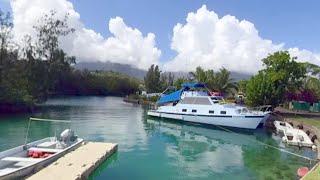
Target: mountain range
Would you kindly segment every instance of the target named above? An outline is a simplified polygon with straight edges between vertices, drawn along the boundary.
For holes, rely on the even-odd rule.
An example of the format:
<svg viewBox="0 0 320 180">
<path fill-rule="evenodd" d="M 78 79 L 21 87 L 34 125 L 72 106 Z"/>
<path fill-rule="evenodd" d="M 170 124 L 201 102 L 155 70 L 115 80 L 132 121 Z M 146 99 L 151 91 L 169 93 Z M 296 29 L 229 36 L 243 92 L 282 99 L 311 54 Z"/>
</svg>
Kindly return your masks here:
<svg viewBox="0 0 320 180">
<path fill-rule="evenodd" d="M 86 69 L 90 71 L 97 71 L 95 70 L 102 71 L 112 71 L 122 73 L 139 79 L 143 79 L 147 72 L 146 70 L 139 69 L 130 65 L 126 64 L 115 63 L 109 62 L 100 62 L 96 61 L 98 62 L 81 62 L 77 63 L 74 67 L 77 69 L 82 70 Z M 248 79 L 253 75 L 239 72 L 231 72 L 231 78 L 236 81 L 243 79 Z M 171 72 L 173 73 L 175 77 L 185 77 L 189 74 L 186 72 Z"/>
</svg>

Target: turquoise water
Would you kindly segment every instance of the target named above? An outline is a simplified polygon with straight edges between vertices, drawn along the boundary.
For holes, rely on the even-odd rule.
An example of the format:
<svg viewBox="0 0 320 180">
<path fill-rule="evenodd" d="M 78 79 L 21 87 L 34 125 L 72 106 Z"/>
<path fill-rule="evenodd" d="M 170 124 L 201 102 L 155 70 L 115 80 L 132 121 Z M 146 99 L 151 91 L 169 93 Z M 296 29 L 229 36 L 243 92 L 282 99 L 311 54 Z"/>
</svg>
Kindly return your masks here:
<svg viewBox="0 0 320 180">
<path fill-rule="evenodd" d="M 41 112 L 31 115 L 8 116 L 0 118 L 0 151 L 22 144 L 25 138 L 28 117 L 33 116 L 46 118 L 72 120 L 71 125 L 58 123 L 40 122 L 32 122 L 29 140 L 39 139 L 57 133 L 66 128 L 71 126 L 79 136 L 87 140 L 119 143 L 118 152 L 105 162 L 91 175 L 91 179 L 184 179 L 296 179 L 296 171 L 298 167 L 312 165 L 309 161 L 269 148 L 262 146 L 254 141 L 258 140 L 306 156 L 314 158 L 315 154 L 311 150 L 286 147 L 282 144 L 280 138 L 269 133 L 263 129 L 252 131 L 237 130 L 231 129 L 237 133 L 231 133 L 212 126 L 205 126 L 193 124 L 179 123 L 174 121 L 146 118 L 146 108 L 122 102 L 122 98 L 112 97 L 70 97 L 64 98 L 51 99 L 42 107 Z"/>
</svg>

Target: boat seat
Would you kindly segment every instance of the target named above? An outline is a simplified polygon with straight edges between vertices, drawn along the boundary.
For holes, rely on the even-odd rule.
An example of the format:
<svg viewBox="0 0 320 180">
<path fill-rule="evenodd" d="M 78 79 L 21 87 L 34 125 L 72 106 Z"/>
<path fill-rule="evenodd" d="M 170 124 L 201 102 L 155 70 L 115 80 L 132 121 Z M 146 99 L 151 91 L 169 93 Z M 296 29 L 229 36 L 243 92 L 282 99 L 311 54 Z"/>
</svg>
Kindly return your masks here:
<svg viewBox="0 0 320 180">
<path fill-rule="evenodd" d="M 34 151 L 39 151 L 43 152 L 56 153 L 63 151 L 62 149 L 58 149 L 46 148 L 42 148 L 32 147 L 27 150 Z"/>
<path fill-rule="evenodd" d="M 55 141 L 51 141 L 53 142 L 44 142 L 40 144 L 37 145 L 37 147 L 42 148 L 54 148 L 56 146 L 57 142 Z"/>
<path fill-rule="evenodd" d="M 21 162 L 37 162 L 41 160 L 41 159 L 28 158 L 22 157 L 6 157 L 0 160 L 5 161 Z"/>
</svg>

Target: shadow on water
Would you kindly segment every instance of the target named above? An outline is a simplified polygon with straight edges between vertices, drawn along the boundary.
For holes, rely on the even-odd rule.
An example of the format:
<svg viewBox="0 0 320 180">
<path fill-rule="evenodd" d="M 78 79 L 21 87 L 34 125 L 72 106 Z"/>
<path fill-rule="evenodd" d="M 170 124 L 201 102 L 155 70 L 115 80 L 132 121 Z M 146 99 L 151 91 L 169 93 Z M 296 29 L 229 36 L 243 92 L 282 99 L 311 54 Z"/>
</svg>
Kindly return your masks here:
<svg viewBox="0 0 320 180">
<path fill-rule="evenodd" d="M 115 153 L 106 160 L 96 169 L 95 170 L 89 177 L 89 180 L 92 180 L 99 176 L 103 171 L 105 171 L 106 168 L 110 167 L 115 164 L 118 160 L 118 152 Z"/>
</svg>

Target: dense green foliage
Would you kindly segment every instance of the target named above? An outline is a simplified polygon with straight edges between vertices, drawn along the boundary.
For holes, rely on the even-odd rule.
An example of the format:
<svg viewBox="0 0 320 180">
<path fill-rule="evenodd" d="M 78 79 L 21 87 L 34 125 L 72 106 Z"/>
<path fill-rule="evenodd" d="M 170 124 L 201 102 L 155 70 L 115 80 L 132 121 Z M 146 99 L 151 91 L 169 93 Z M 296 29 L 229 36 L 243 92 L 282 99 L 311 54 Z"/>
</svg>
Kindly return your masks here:
<svg viewBox="0 0 320 180">
<path fill-rule="evenodd" d="M 156 93 L 161 91 L 162 90 L 161 77 L 161 71 L 159 69 L 158 65 L 151 65 L 151 67 L 149 68 L 147 73 L 144 79 L 144 81 L 145 87 L 148 93 Z"/>
<path fill-rule="evenodd" d="M 174 86 L 174 78 L 175 78 L 173 73 L 169 72 L 167 73 L 161 73 L 160 82 L 161 82 L 162 90 L 163 90 L 170 86 Z"/>
<path fill-rule="evenodd" d="M 246 89 L 248 81 L 249 80 L 241 80 L 237 82 L 238 91 L 242 93 L 246 93 Z"/>
<path fill-rule="evenodd" d="M 237 89 L 236 83 L 232 80 L 230 76 L 230 72 L 225 68 L 221 68 L 217 73 L 212 70 L 208 70 L 206 71 L 200 67 L 197 67 L 195 72 L 189 72 L 189 78 L 181 77 L 175 79 L 173 73 L 163 73 L 160 71 L 158 66 L 152 65 L 149 69 L 144 79 L 146 89 L 148 93 L 163 92 L 168 86 L 175 86 L 178 90 L 184 82 L 198 82 L 205 83 L 209 89 L 223 93 L 228 93 L 233 91 Z"/>
<path fill-rule="evenodd" d="M 272 82 L 270 76 L 266 75 L 266 72 L 261 71 L 256 75 L 251 78 L 248 82 L 246 88 L 246 97 L 247 95 L 246 103 L 252 106 L 255 106 L 268 104 L 272 104 L 272 102 L 277 100 L 277 97 L 272 94 L 273 87 Z"/>
<path fill-rule="evenodd" d="M 221 68 L 220 71 L 216 72 L 215 72 L 212 70 L 208 70 L 206 71 L 201 68 L 202 67 L 197 67 L 195 72 L 191 72 L 189 73 L 194 80 L 200 82 L 205 83 L 209 89 L 223 93 L 229 93 L 237 89 L 236 83 L 234 82 L 230 76 L 230 71 L 224 68 Z"/>
<path fill-rule="evenodd" d="M 293 92 L 298 90 L 302 86 L 302 82 L 306 75 L 306 67 L 301 63 L 296 62 L 296 57 L 290 57 L 290 54 L 286 51 L 279 51 L 272 54 L 262 60 L 265 67 L 265 69 L 261 70 L 258 74 L 252 77 L 247 84 L 246 92 L 247 98 L 247 103 L 252 106 L 267 104 L 271 105 L 276 106 L 285 101 L 285 92 Z"/>
<path fill-rule="evenodd" d="M 42 17 L 34 28 L 38 36 L 34 40 L 29 36 L 25 36 L 23 40 L 24 46 L 17 46 L 13 40 L 12 31 L 13 25 L 9 14 L 5 14 L 0 11 L 0 111 L 10 111 L 10 107 L 25 106 L 29 107 L 38 102 L 43 102 L 51 95 L 123 95 L 136 92 L 138 90 L 140 82 L 138 80 L 122 74 L 111 72 L 94 72 L 74 70 L 72 66 L 75 64 L 75 57 L 68 56 L 59 46 L 59 38 L 75 31 L 68 26 L 68 14 L 62 19 L 56 18 L 56 13 L 52 11 Z"/>
<path fill-rule="evenodd" d="M 174 82 L 173 87 L 174 85 L 177 89 L 181 89 L 182 86 L 181 85 L 186 82 L 188 82 L 188 79 L 183 77 L 179 77 L 181 78 L 177 78 Z"/>
<path fill-rule="evenodd" d="M 127 95 L 138 91 L 140 81 L 134 78 L 132 78 L 126 75 L 114 72 L 106 72 L 100 71 L 90 72 L 86 70 L 82 71 L 76 70 L 64 77 L 64 78 L 56 88 L 54 92 L 59 95 Z"/>
<path fill-rule="evenodd" d="M 305 80 L 304 84 L 302 85 L 304 85 L 304 89 L 305 89 L 312 91 L 319 99 L 320 95 L 320 80 L 318 78 L 312 77 L 307 77 Z"/>
</svg>

